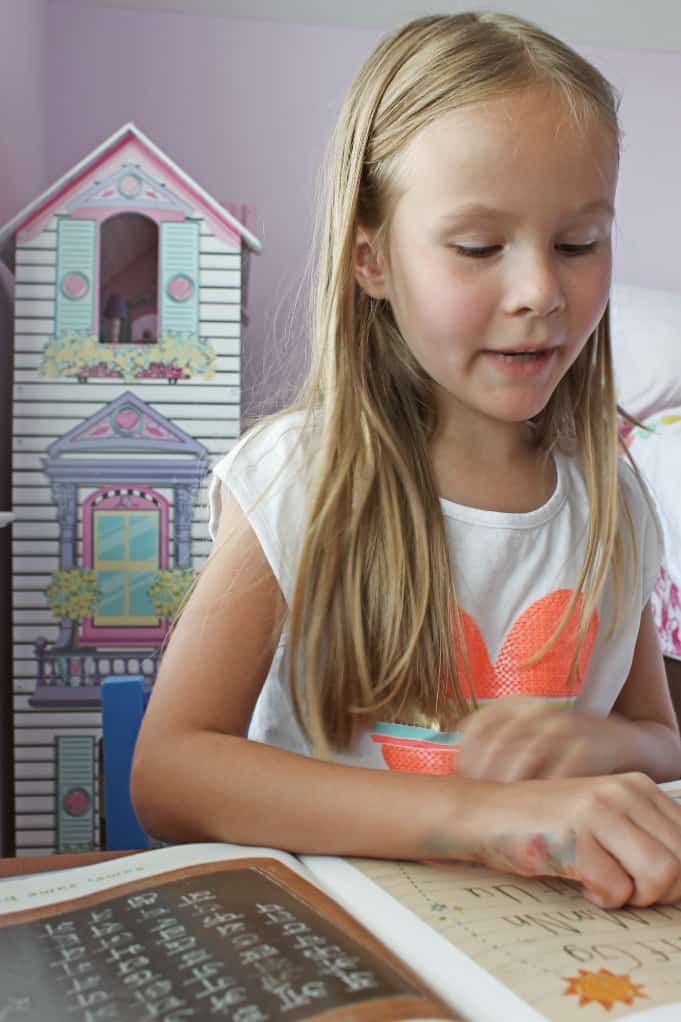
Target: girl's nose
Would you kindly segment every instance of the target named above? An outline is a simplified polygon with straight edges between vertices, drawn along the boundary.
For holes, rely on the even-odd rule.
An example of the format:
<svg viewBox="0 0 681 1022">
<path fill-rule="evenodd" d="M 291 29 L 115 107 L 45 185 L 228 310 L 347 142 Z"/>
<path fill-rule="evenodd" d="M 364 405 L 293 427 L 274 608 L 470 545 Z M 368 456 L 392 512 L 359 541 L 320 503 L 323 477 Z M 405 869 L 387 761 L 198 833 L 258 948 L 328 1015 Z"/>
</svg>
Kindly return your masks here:
<svg viewBox="0 0 681 1022">
<path fill-rule="evenodd" d="M 516 315 L 532 315 L 544 318 L 565 308 L 565 298 L 560 284 L 557 269 L 550 254 L 533 252 L 515 263 L 507 301 L 508 311 Z"/>
</svg>

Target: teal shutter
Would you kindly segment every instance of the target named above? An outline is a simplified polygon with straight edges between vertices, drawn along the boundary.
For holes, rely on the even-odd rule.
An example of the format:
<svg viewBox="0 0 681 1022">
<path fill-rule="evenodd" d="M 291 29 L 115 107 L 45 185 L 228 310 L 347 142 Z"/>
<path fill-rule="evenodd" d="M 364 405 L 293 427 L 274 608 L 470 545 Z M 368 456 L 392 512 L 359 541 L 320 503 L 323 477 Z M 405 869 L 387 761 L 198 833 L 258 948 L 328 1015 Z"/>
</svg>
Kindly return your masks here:
<svg viewBox="0 0 681 1022">
<path fill-rule="evenodd" d="M 199 325 L 199 225 L 196 221 L 162 222 L 160 235 L 161 253 L 161 268 L 160 335 L 172 333 L 198 336 Z"/>
<path fill-rule="evenodd" d="M 55 737 L 56 751 L 56 772 L 57 776 L 56 795 L 57 852 L 84 851 L 94 848 L 94 816 L 96 796 L 94 768 L 95 740 L 93 736 L 63 735 Z"/>
<path fill-rule="evenodd" d="M 96 224 L 94 220 L 65 219 L 58 222 L 57 264 L 56 336 L 68 332 L 83 332 L 94 335 L 94 316 L 96 248 Z"/>
</svg>

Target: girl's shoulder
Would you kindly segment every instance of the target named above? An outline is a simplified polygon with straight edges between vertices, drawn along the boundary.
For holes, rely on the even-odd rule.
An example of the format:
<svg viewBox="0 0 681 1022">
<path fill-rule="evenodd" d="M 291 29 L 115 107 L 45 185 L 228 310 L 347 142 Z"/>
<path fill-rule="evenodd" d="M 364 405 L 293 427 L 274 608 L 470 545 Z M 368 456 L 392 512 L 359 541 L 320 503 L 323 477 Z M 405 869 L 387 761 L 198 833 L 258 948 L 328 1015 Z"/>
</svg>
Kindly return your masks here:
<svg viewBox="0 0 681 1022">
<path fill-rule="evenodd" d="M 659 531 L 660 526 L 659 517 L 659 510 L 655 497 L 646 480 L 641 474 L 632 459 L 623 454 L 618 461 L 619 498 L 625 502 L 634 525 L 642 525 L 651 520 Z"/>
<path fill-rule="evenodd" d="M 306 463 L 311 454 L 317 434 L 312 417 L 305 410 L 295 410 L 272 416 L 256 424 L 243 434 L 237 444 L 213 466 L 213 474 L 226 483 L 234 477 L 243 473 L 267 483 L 271 482 L 274 474 L 286 469 L 294 462 L 299 467 L 301 462 Z"/>
<path fill-rule="evenodd" d="M 276 521 L 285 518 L 289 523 L 295 508 L 301 511 L 305 504 L 320 444 L 320 432 L 313 416 L 303 409 L 278 414 L 260 422 L 243 435 L 233 449 L 217 462 L 213 468 L 209 494 L 209 533 L 215 538 L 225 490 L 232 493 L 253 524 L 260 519 L 267 521 L 269 529 L 274 530 Z"/>
<path fill-rule="evenodd" d="M 635 466 L 626 455 L 620 455 L 617 464 L 618 486 L 618 499 L 621 505 L 625 505 L 634 522 L 643 525 L 651 519 L 655 520 L 657 516 L 656 502 L 644 478 L 640 475 Z M 581 459 L 577 453 L 555 450 L 554 455 L 562 476 L 565 480 L 568 493 L 572 500 L 577 500 L 586 504 L 588 500 L 584 475 Z"/>
</svg>

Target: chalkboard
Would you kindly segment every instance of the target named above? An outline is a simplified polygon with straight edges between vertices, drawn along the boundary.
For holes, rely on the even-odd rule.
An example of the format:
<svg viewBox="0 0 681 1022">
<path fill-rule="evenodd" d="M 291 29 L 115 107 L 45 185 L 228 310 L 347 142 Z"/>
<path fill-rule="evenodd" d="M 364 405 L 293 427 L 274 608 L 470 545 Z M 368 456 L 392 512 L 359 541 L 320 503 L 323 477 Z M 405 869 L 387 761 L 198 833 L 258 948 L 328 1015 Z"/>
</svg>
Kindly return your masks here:
<svg viewBox="0 0 681 1022">
<path fill-rule="evenodd" d="M 5 1022 L 105 1022 L 158 1019 L 174 1022 L 189 1019 L 226 1019 L 235 1022 L 262 1022 L 312 1020 L 391 1020 L 431 1017 L 442 1010 L 409 972 L 332 901 L 277 860 L 257 859 L 190 867 L 61 904 L 0 919 L 0 1018 Z"/>
</svg>

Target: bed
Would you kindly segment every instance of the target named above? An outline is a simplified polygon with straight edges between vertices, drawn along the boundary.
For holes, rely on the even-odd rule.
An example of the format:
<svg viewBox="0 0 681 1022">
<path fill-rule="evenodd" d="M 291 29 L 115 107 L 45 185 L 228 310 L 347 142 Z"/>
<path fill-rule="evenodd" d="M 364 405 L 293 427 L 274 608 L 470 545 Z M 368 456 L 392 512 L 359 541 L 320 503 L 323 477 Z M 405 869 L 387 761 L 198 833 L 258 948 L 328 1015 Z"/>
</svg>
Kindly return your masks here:
<svg viewBox="0 0 681 1022">
<path fill-rule="evenodd" d="M 663 564 L 651 598 L 651 604 L 677 714 L 681 717 L 681 293 L 615 283 L 612 290 L 611 307 L 611 330 L 617 394 L 620 405 L 640 420 L 645 428 L 625 429 L 626 443 L 639 469 L 649 485 L 657 506 L 664 536 L 665 551 Z"/>
</svg>

